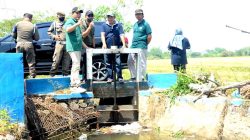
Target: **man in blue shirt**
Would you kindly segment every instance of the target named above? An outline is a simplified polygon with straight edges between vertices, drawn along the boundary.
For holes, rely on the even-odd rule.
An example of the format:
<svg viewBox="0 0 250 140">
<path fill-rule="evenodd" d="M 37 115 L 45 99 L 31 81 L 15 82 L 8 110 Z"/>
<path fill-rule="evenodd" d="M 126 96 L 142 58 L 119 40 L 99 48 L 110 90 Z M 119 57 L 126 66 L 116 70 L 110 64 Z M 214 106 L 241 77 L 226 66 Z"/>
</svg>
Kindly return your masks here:
<svg viewBox="0 0 250 140">
<path fill-rule="evenodd" d="M 113 46 L 117 46 L 117 48 L 121 48 L 121 47 L 125 48 L 125 45 L 124 32 L 122 24 L 117 22 L 115 19 L 115 15 L 111 12 L 108 12 L 107 15 L 107 22 L 102 25 L 101 35 L 101 39 L 103 44 L 102 48 L 105 49 L 110 49 L 112 45 Z M 116 55 L 110 54 L 105 54 L 104 57 L 105 62 L 107 66 L 108 76 L 107 82 L 110 83 L 113 81 L 113 72 L 112 74 L 113 61 L 115 61 L 115 65 L 114 63 L 116 69 L 118 80 L 121 83 L 123 83 L 122 70 L 121 65 L 120 54 L 114 54 Z"/>
</svg>

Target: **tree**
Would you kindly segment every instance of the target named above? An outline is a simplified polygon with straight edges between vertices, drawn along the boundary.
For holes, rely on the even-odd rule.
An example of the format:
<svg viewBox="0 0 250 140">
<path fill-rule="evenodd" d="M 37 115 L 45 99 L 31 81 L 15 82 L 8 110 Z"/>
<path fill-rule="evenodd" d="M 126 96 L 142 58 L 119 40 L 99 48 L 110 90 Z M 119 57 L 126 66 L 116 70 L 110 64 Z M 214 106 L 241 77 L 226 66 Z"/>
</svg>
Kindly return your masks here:
<svg viewBox="0 0 250 140">
<path fill-rule="evenodd" d="M 235 50 L 235 55 L 238 56 L 250 56 L 250 47 L 247 47 L 240 49 L 236 51 Z"/>
<path fill-rule="evenodd" d="M 194 58 L 201 57 L 203 55 L 199 52 L 191 52 L 190 55 L 190 57 Z"/>
<path fill-rule="evenodd" d="M 149 59 L 163 59 L 164 57 L 162 50 L 158 47 L 155 47 L 151 48 L 148 54 Z"/>
<path fill-rule="evenodd" d="M 123 27 L 125 32 L 129 32 L 132 28 L 132 23 L 129 21 L 125 21 L 122 15 L 119 11 L 119 9 L 124 8 L 126 7 L 125 3 L 121 0 L 119 0 L 116 5 L 111 6 L 111 7 L 103 5 L 100 6 L 96 8 L 94 12 L 95 14 L 95 21 L 105 21 L 106 17 L 106 12 L 107 14 L 110 10 L 111 11 L 115 14 L 116 18 L 116 20 L 122 23 L 123 23 Z"/>
<path fill-rule="evenodd" d="M 22 20 L 22 18 L 13 18 L 15 19 L 4 20 L 1 22 L 0 23 L 0 37 L 3 37 L 11 33 L 11 31 L 14 26 L 17 22 Z M 46 22 L 55 20 L 55 16 L 45 16 L 47 15 L 46 11 L 45 13 L 39 12 L 35 12 L 33 15 L 32 23 L 33 21 L 33 23 Z"/>
<path fill-rule="evenodd" d="M 117 4 L 116 2 L 115 4 L 110 6 L 106 6 L 102 5 L 98 7 L 94 10 L 95 16 L 95 20 L 98 21 L 104 21 L 106 17 L 106 13 L 109 11 L 113 11 L 115 13 L 116 17 L 116 18 L 119 22 L 123 23 L 123 27 L 125 32 L 129 32 L 132 28 L 132 23 L 129 21 L 125 21 L 121 12 L 121 10 L 127 9 L 128 5 L 126 5 L 126 1 L 124 0 L 117 0 Z M 0 21 L 0 38 L 5 36 L 8 34 L 10 34 L 11 30 L 16 23 L 22 19 L 23 18 L 15 18 L 13 19 Z M 36 23 L 43 22 L 54 21 L 55 20 L 55 16 L 47 16 L 49 12 L 47 11 L 43 12 L 39 11 L 40 12 L 34 12 L 33 17 L 33 21 L 31 22 Z M 139 6 L 137 7 L 142 7 L 143 5 L 143 0 L 134 0 L 135 5 Z M 74 3 L 76 3 L 82 7 L 84 7 L 84 4 L 79 3 L 79 0 L 73 0 Z"/>
</svg>

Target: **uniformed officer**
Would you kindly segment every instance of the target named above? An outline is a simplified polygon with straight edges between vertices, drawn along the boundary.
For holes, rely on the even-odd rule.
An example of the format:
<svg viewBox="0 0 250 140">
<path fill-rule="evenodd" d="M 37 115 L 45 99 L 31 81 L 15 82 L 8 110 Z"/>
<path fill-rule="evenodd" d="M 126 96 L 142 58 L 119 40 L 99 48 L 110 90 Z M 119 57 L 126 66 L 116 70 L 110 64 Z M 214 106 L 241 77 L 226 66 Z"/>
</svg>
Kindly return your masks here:
<svg viewBox="0 0 250 140">
<path fill-rule="evenodd" d="M 95 48 L 95 41 L 94 34 L 95 30 L 93 18 L 94 18 L 94 14 L 93 11 L 89 10 L 85 13 L 85 20 L 83 21 L 82 32 L 83 40 L 83 44 L 84 48 L 83 49 L 85 53 L 84 53 L 82 57 L 83 57 L 83 64 L 82 68 L 83 70 L 83 74 L 82 72 L 83 76 L 82 81 L 85 82 L 86 78 L 86 49 L 91 48 Z"/>
<path fill-rule="evenodd" d="M 50 72 L 50 76 L 53 77 L 55 76 L 58 70 L 59 65 L 62 59 L 62 75 L 65 76 L 69 75 L 69 68 L 71 59 L 67 51 L 66 52 L 65 31 L 64 33 L 63 28 L 65 21 L 65 14 L 62 12 L 57 12 L 57 20 L 53 22 L 52 23 L 48 30 L 48 34 L 52 39 L 56 41 L 55 49 L 54 52 L 53 57 L 53 61 Z"/>
<path fill-rule="evenodd" d="M 36 77 L 36 73 L 35 64 L 36 63 L 35 58 L 35 53 L 33 43 L 32 44 L 33 40 L 39 41 L 39 36 L 38 31 L 35 25 L 31 23 L 33 15 L 29 13 L 25 13 L 23 16 L 23 20 L 19 22 L 17 22 L 12 31 L 13 38 L 15 38 L 17 42 L 16 47 L 16 51 L 17 53 L 21 53 L 25 52 L 26 54 L 26 60 L 28 64 L 29 68 L 29 70 L 30 78 L 34 78 Z"/>
</svg>

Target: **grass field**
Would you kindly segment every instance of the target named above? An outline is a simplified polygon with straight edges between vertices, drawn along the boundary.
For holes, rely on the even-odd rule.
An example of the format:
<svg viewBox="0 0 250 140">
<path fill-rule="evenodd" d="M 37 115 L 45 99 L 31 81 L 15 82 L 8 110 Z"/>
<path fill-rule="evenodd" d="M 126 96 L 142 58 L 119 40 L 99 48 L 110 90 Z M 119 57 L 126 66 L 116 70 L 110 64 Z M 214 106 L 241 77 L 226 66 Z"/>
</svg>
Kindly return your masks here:
<svg viewBox="0 0 250 140">
<path fill-rule="evenodd" d="M 187 73 L 191 74 L 202 73 L 208 73 L 212 72 L 215 76 L 219 82 L 221 82 L 225 84 L 233 82 L 236 82 L 250 80 L 250 57 L 213 57 L 211 58 L 188 58 Z M 147 72 L 150 73 L 173 73 L 173 67 L 172 67 L 170 59 L 164 59 L 160 60 L 148 60 Z M 128 69 L 123 71 L 125 79 L 129 78 L 129 73 Z"/>
</svg>

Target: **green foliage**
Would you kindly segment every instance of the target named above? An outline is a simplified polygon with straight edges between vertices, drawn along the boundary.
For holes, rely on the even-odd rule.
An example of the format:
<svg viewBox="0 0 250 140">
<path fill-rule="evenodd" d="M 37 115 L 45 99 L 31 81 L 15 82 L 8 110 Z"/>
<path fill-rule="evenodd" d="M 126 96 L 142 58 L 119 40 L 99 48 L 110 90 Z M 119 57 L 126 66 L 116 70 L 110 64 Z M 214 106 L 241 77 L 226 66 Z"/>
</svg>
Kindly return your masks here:
<svg viewBox="0 0 250 140">
<path fill-rule="evenodd" d="M 161 59 L 170 58 L 170 53 L 169 52 L 165 52 L 163 53 L 161 49 L 157 47 L 153 47 L 153 49 L 152 47 L 148 53 L 148 59 L 152 59 L 150 60 L 155 59 Z"/>
<path fill-rule="evenodd" d="M 191 83 L 197 83 L 197 81 L 193 79 L 196 79 L 191 76 L 184 73 L 178 72 L 177 75 L 177 83 L 164 92 L 164 94 L 168 95 L 171 101 L 169 102 L 174 103 L 175 99 L 179 96 L 186 95 L 192 92 L 192 91 L 189 87 L 188 85 Z"/>
<path fill-rule="evenodd" d="M 116 18 L 117 21 L 123 23 L 123 27 L 125 32 L 129 32 L 132 28 L 132 23 L 128 21 L 125 21 L 120 11 L 120 9 L 125 8 L 126 6 L 124 1 L 120 0 L 117 2 L 119 3 L 110 7 L 108 6 L 102 5 L 96 8 L 95 12 L 94 10 L 95 16 L 95 21 L 105 21 L 106 19 L 106 14 L 110 11 L 111 11 L 115 14 Z"/>
<path fill-rule="evenodd" d="M 235 52 L 235 55 L 238 56 L 250 56 L 250 47 L 246 47 L 241 49 L 240 49 Z"/>
<path fill-rule="evenodd" d="M 199 52 L 191 52 L 190 55 L 190 57 L 195 58 L 201 57 L 203 55 Z"/>
<path fill-rule="evenodd" d="M 135 0 L 135 4 L 140 8 L 143 6 L 143 0 Z"/>
<path fill-rule="evenodd" d="M 15 134 L 17 131 L 18 127 L 16 123 L 11 123 L 11 121 L 10 123 L 11 119 L 9 115 L 7 110 L 5 109 L 1 109 L 0 112 L 0 135 L 3 134 L 3 135 L 6 134 L 10 133 L 11 134 Z"/>
<path fill-rule="evenodd" d="M 22 18 L 16 18 L 14 19 L 4 20 L 0 22 L 0 37 L 3 37 L 11 33 L 12 28 L 13 28 L 16 23 L 22 20 Z M 33 18 L 32 22 L 35 23 L 44 22 L 53 21 L 55 20 L 55 16 L 45 16 L 47 15 L 46 11 L 45 13 L 40 12 L 36 12 L 33 14 Z"/>
<path fill-rule="evenodd" d="M 179 139 L 184 137 L 184 132 L 183 131 L 179 131 L 177 132 L 172 134 L 172 137 L 177 138 Z"/>
<path fill-rule="evenodd" d="M 11 31 L 13 27 L 17 22 L 21 20 L 21 18 L 16 18 L 14 19 L 8 20 L 4 20 L 0 22 L 0 37 L 3 37 L 9 34 L 10 34 Z"/>
</svg>

